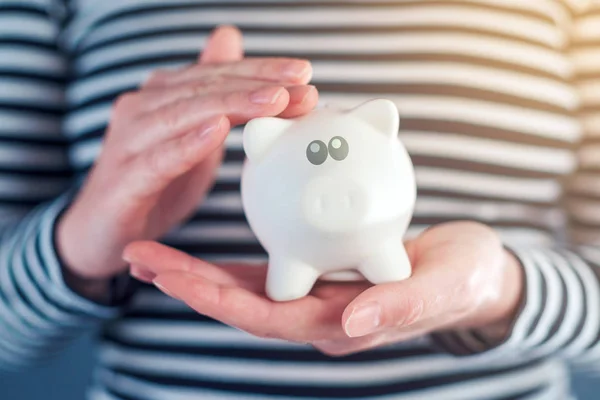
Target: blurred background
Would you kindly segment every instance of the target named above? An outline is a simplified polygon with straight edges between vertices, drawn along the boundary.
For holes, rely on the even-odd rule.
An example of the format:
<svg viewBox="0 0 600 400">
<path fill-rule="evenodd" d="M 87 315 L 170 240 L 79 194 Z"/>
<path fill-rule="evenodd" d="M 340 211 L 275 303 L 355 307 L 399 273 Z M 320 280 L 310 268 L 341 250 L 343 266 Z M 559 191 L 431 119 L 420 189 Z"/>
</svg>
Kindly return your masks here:
<svg viewBox="0 0 600 400">
<path fill-rule="evenodd" d="M 82 338 L 69 348 L 62 357 L 51 364 L 17 375 L 0 375 L 0 400 L 83 400 L 85 396 L 85 389 L 90 379 L 94 360 L 93 336 L 89 335 Z M 576 388 L 579 400 L 597 400 L 600 396 L 600 378 L 596 378 L 575 374 L 573 378 L 573 384 Z"/>
</svg>

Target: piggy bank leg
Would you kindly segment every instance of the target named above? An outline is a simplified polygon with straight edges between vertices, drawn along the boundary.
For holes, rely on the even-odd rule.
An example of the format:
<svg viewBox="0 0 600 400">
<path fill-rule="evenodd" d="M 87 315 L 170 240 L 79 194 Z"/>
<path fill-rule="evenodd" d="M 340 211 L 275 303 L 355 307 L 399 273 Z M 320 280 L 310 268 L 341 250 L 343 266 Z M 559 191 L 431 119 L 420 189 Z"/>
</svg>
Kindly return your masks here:
<svg viewBox="0 0 600 400">
<path fill-rule="evenodd" d="M 359 267 L 359 271 L 373 284 L 377 284 L 404 280 L 410 276 L 412 271 L 410 261 L 401 240 L 387 243 L 369 258 Z"/>
<path fill-rule="evenodd" d="M 271 257 L 269 261 L 266 284 L 266 293 L 268 297 L 275 301 L 288 301 L 298 299 L 307 295 L 311 290 L 320 274 L 315 268 L 300 261 L 287 258 Z"/>
</svg>

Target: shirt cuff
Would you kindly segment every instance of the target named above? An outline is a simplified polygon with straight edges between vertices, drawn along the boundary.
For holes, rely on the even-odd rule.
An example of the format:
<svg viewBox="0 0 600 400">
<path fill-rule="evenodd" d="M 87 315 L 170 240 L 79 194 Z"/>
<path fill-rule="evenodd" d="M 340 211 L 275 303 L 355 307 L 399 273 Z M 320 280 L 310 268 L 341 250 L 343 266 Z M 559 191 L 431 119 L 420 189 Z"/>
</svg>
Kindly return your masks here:
<svg viewBox="0 0 600 400">
<path fill-rule="evenodd" d="M 63 275 L 64 267 L 55 246 L 55 231 L 56 225 L 62 213 L 70 204 L 71 194 L 65 194 L 53 202 L 37 209 L 31 214 L 26 224 L 21 224 L 20 232 L 16 236 L 13 232 L 12 238 L 22 238 L 12 256 L 15 276 L 20 276 L 19 286 L 22 288 L 21 293 L 26 302 L 47 318 L 54 318 L 56 323 L 79 325 L 99 320 L 113 319 L 120 313 L 120 307 L 103 305 L 85 298 L 73 291 L 66 283 Z"/>
</svg>

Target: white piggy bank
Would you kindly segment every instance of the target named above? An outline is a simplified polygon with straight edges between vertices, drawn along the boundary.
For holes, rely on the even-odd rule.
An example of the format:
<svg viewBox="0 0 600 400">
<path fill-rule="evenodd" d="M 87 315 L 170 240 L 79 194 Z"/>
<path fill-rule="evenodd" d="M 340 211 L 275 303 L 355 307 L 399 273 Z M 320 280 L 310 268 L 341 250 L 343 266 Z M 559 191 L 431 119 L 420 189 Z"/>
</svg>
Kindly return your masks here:
<svg viewBox="0 0 600 400">
<path fill-rule="evenodd" d="M 266 293 L 274 301 L 286 301 L 303 297 L 309 293 L 317 279 L 338 278 L 346 271 L 357 271 L 373 284 L 403 280 L 411 275 L 411 266 L 403 245 L 403 237 L 411 219 L 416 196 L 416 188 L 412 161 L 398 138 L 399 118 L 397 107 L 390 101 L 378 98 L 346 111 L 322 108 L 295 119 L 268 117 L 251 120 L 243 131 L 243 145 L 246 156 L 241 183 L 242 201 L 247 219 L 258 240 L 269 254 Z"/>
</svg>

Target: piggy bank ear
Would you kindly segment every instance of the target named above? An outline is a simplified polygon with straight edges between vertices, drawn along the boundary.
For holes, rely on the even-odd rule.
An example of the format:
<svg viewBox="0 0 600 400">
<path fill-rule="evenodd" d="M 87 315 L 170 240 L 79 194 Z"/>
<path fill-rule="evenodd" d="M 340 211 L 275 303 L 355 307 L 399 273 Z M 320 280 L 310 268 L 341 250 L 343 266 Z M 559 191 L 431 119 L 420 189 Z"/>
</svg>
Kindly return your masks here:
<svg viewBox="0 0 600 400">
<path fill-rule="evenodd" d="M 253 162 L 257 162 L 267 153 L 271 146 L 276 140 L 293 122 L 285 119 L 273 117 L 264 117 L 251 120 L 246 124 L 243 133 L 243 145 L 244 151 L 248 159 Z"/>
<path fill-rule="evenodd" d="M 350 114 L 368 123 L 384 135 L 391 137 L 397 137 L 400 123 L 398 110 L 396 106 L 392 101 L 384 99 L 376 99 L 367 102 L 349 111 Z"/>
</svg>

